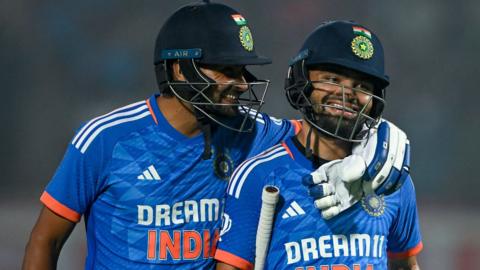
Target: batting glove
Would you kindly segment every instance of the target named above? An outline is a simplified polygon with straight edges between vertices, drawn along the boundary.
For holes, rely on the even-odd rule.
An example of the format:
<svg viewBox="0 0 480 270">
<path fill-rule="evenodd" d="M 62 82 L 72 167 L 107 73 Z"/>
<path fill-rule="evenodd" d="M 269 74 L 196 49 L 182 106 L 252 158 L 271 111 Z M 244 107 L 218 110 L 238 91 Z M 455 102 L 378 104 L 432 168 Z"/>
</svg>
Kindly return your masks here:
<svg viewBox="0 0 480 270">
<path fill-rule="evenodd" d="M 364 193 L 389 194 L 398 189 L 403 183 L 408 175 L 409 168 L 410 150 L 409 142 L 404 132 L 390 122 L 384 120 L 375 128 L 370 129 L 367 140 L 354 146 L 351 155 L 339 160 L 335 160 L 322 165 L 315 171 L 305 177 L 302 181 L 309 189 L 309 194 L 313 197 L 315 205 L 321 212 L 323 218 L 330 219 L 347 209 L 360 200 Z"/>
</svg>

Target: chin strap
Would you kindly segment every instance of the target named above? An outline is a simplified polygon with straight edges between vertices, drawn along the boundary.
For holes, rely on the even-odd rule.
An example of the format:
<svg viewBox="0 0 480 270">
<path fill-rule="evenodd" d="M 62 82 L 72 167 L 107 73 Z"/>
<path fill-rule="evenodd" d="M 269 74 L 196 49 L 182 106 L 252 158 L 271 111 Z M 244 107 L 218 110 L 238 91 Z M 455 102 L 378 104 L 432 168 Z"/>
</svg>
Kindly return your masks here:
<svg viewBox="0 0 480 270">
<path fill-rule="evenodd" d="M 212 121 L 203 113 L 196 107 L 198 105 L 193 105 L 193 111 L 197 120 L 198 128 L 202 131 L 204 138 L 204 151 L 201 157 L 205 160 L 211 159 L 212 142 L 211 138 L 212 130 Z M 203 83 L 209 87 L 211 87 L 210 83 L 211 84 L 216 82 L 201 72 L 197 66 L 194 59 L 180 59 L 179 62 L 180 68 L 182 72 L 186 78 L 186 83 Z M 206 102 L 203 95 L 197 94 L 205 89 L 202 90 L 203 85 L 192 84 L 187 86 L 177 86 L 177 89 L 182 92 L 182 96 L 186 97 L 190 102 L 195 102 L 202 103 Z"/>
<path fill-rule="evenodd" d="M 307 159 L 311 160 L 313 155 L 313 152 L 310 147 L 311 145 L 311 136 L 313 129 L 311 125 L 310 126 L 307 137 L 306 142 L 305 151 L 305 155 Z"/>
<path fill-rule="evenodd" d="M 204 151 L 201 157 L 205 160 L 207 160 L 211 158 L 211 138 L 212 130 L 211 123 L 207 117 L 197 109 L 195 107 L 194 109 L 195 115 L 197 119 L 198 125 L 202 132 L 204 137 Z"/>
<path fill-rule="evenodd" d="M 204 135 L 204 144 L 205 142 L 204 151 L 201 157 L 205 160 L 207 160 L 211 158 L 211 126 L 208 122 L 207 124 L 201 124 L 201 128 Z"/>
</svg>

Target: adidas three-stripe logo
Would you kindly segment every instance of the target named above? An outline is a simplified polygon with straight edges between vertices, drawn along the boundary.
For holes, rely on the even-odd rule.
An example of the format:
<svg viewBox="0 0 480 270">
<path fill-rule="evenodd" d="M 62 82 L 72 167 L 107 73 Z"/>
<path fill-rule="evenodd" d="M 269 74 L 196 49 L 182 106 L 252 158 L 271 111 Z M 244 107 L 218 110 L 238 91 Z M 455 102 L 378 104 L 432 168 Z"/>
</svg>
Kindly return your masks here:
<svg viewBox="0 0 480 270">
<path fill-rule="evenodd" d="M 137 179 L 142 180 L 161 180 L 161 178 L 153 165 L 150 165 L 147 170 L 143 171 L 143 173 L 138 176 Z"/>
<path fill-rule="evenodd" d="M 282 215 L 282 219 L 286 219 L 292 217 L 298 216 L 300 215 L 304 215 L 305 213 L 304 211 L 296 201 L 293 201 L 290 205 L 286 210 L 286 212 Z"/>
</svg>

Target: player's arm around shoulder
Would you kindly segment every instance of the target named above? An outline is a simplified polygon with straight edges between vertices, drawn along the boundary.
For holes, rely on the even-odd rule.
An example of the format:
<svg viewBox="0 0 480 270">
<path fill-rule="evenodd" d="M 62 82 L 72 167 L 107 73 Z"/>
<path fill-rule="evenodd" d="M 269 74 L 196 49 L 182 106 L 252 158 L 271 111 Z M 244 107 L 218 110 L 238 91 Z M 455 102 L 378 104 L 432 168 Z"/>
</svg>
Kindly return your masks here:
<svg viewBox="0 0 480 270">
<path fill-rule="evenodd" d="M 280 119 L 269 115 L 265 113 L 259 113 L 256 119 L 260 134 L 259 138 L 262 142 L 264 148 L 262 150 L 277 144 L 281 142 L 287 138 L 292 136 L 298 134 L 301 128 L 301 124 L 300 120 L 286 119 Z"/>
<path fill-rule="evenodd" d="M 35 269 L 37 270 L 56 269 L 57 262 L 60 250 L 74 228 L 76 223 L 59 216 L 46 207 L 43 208 L 33 229 L 26 247 L 24 256 L 22 269 L 25 270 Z"/>
</svg>

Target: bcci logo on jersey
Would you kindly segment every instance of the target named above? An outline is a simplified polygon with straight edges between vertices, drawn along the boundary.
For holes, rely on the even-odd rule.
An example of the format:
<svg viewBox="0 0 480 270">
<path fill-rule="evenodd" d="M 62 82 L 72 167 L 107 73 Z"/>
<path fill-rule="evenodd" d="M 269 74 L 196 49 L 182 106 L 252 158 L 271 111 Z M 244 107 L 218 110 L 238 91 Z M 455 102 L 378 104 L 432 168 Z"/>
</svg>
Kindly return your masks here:
<svg viewBox="0 0 480 270">
<path fill-rule="evenodd" d="M 383 215 L 385 208 L 385 201 L 383 196 L 379 196 L 375 194 L 369 194 L 365 196 L 364 196 L 361 201 L 362 208 L 370 215 L 376 217 Z"/>
<path fill-rule="evenodd" d="M 215 153 L 215 157 L 213 163 L 214 171 L 216 176 L 224 180 L 229 180 L 230 177 L 233 171 L 234 167 L 233 161 L 228 152 L 228 150 L 225 150 L 225 152 L 220 151 Z"/>
</svg>

